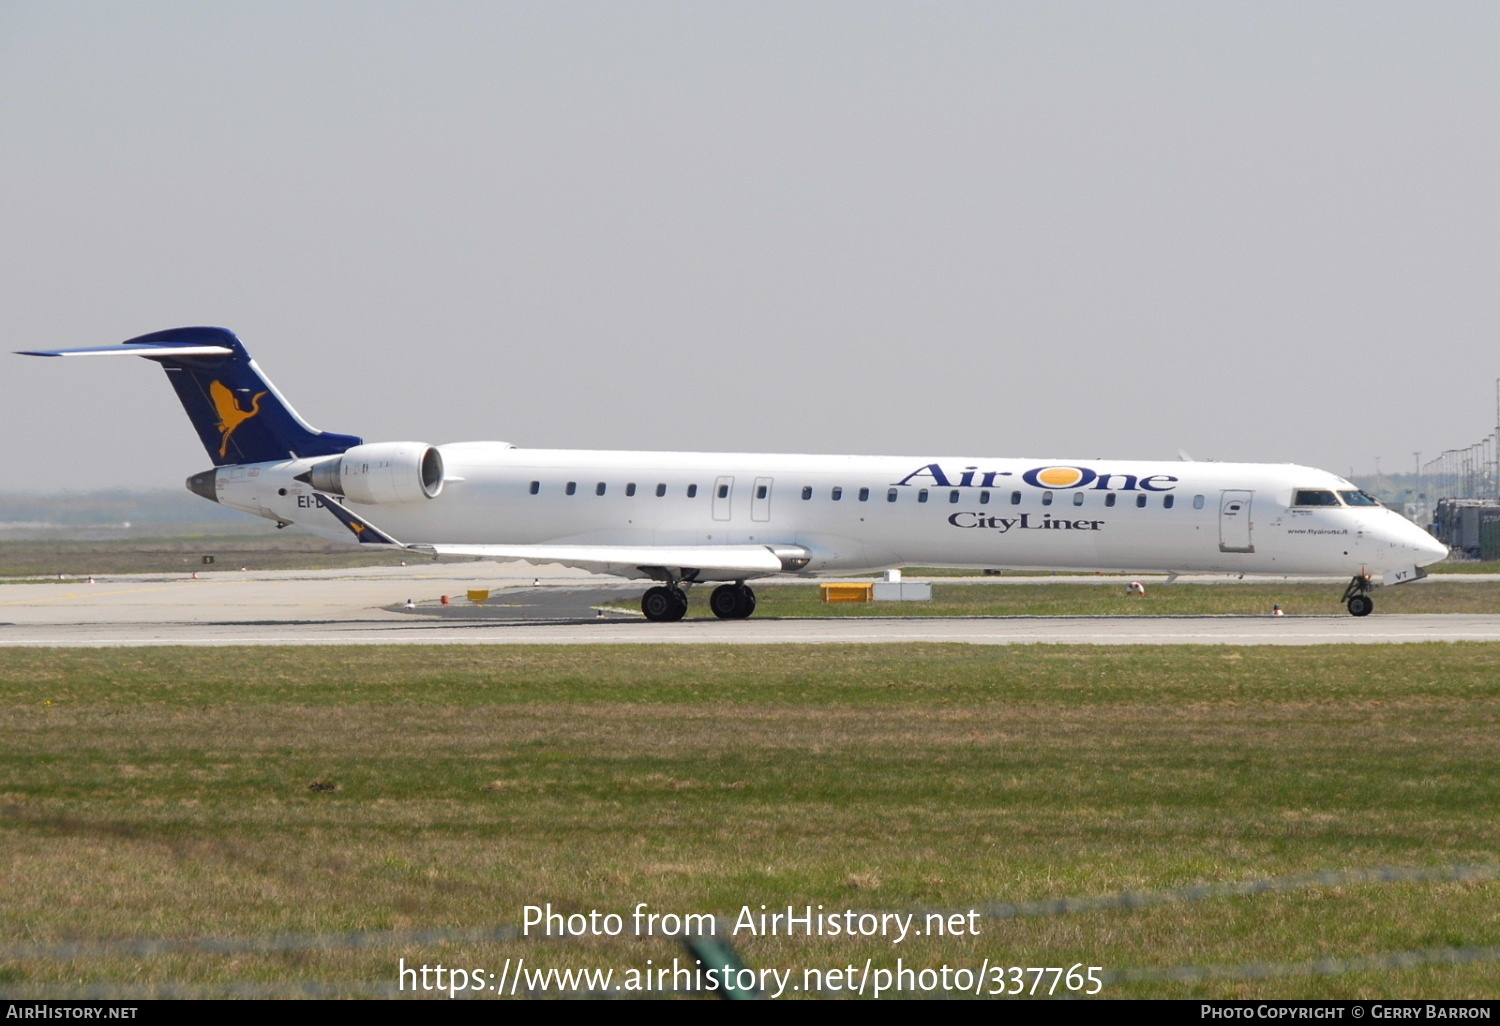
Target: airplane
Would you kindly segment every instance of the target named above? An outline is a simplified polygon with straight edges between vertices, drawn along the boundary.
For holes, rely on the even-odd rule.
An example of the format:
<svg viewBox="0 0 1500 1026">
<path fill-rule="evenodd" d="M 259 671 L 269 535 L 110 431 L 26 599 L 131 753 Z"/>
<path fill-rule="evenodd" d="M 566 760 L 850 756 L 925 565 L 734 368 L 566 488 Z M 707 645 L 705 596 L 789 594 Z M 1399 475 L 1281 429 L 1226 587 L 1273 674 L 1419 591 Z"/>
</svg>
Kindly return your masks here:
<svg viewBox="0 0 1500 1026">
<path fill-rule="evenodd" d="M 203 498 L 329 538 L 423 553 L 559 564 L 655 583 L 640 600 L 647 620 L 681 620 L 692 585 L 716 583 L 708 605 L 717 618 L 744 619 L 757 607 L 749 581 L 773 574 L 846 575 L 906 566 L 1033 570 L 1350 576 L 1342 600 L 1354 617 L 1371 613 L 1373 587 L 1418 580 L 1449 551 L 1426 532 L 1335 474 L 1290 464 L 944 457 L 901 457 L 528 449 L 498 441 L 365 443 L 361 437 L 316 430 L 300 417 L 258 367 L 234 332 L 218 327 L 182 327 L 142 335 L 115 346 L 22 352 L 47 357 L 137 356 L 162 365 L 215 467 L 187 478 L 187 488 Z"/>
</svg>

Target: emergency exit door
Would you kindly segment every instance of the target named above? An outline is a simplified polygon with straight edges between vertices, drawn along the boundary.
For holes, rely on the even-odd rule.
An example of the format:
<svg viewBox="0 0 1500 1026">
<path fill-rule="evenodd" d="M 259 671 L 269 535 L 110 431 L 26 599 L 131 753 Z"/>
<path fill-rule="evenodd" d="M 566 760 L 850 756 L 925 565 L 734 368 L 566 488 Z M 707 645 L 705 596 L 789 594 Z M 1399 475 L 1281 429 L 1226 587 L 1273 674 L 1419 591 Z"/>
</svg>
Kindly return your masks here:
<svg viewBox="0 0 1500 1026">
<path fill-rule="evenodd" d="M 715 521 L 727 521 L 731 519 L 734 476 L 721 476 L 715 481 L 712 503 L 712 516 Z"/>
<path fill-rule="evenodd" d="M 773 479 L 768 477 L 755 478 L 755 484 L 752 496 L 752 520 L 758 522 L 768 522 L 770 518 L 770 502 Z"/>
<path fill-rule="evenodd" d="M 1221 503 L 1219 523 L 1220 535 L 1220 551 L 1225 552 L 1253 553 L 1251 517 L 1252 490 L 1226 490 L 1221 493 Z"/>
</svg>

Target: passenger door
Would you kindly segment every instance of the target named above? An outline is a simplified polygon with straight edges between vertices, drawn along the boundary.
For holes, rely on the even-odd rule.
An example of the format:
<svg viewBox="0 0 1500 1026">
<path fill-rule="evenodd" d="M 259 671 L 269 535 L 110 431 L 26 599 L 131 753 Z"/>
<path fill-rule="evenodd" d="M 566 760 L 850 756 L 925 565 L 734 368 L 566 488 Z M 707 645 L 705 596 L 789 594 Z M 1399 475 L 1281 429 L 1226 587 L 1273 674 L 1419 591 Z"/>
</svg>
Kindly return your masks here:
<svg viewBox="0 0 1500 1026">
<path fill-rule="evenodd" d="M 1220 534 L 1220 551 L 1227 552 L 1253 553 L 1251 518 L 1252 490 L 1224 490 L 1221 494 L 1221 503 L 1219 524 Z"/>
</svg>

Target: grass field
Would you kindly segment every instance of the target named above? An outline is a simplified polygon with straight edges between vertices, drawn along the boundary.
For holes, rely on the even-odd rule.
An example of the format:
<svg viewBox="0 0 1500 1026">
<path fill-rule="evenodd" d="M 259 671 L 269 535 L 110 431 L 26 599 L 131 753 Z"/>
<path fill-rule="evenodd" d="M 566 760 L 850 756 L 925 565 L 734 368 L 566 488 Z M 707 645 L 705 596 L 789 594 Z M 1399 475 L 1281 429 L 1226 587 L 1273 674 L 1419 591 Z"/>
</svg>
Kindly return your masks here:
<svg viewBox="0 0 1500 1026">
<path fill-rule="evenodd" d="M 1003 577 L 1033 577 L 1046 575 L 1046 571 L 960 569 L 939 567 L 908 567 L 903 571 L 909 577 L 940 577 L 959 576 L 968 577 L 981 575 Z M 1500 561 L 1459 560 L 1442 562 L 1427 568 L 1431 574 L 1489 574 L 1500 573 Z M 1094 576 L 1092 572 L 1060 571 L 1053 576 Z"/>
<path fill-rule="evenodd" d="M 659 911 L 736 913 L 743 904 L 891 910 L 1104 894 L 1331 869 L 1500 862 L 1500 646 L 1006 648 L 932 646 L 53 650 L 0 652 L 0 924 L 9 943 L 518 925 L 525 903 L 626 914 L 640 901 Z M 877 966 L 1096 965 L 1114 969 L 1299 961 L 1433 948 L 1500 945 L 1500 883 L 1472 881 L 1356 885 L 983 924 L 977 939 L 737 938 L 751 967 Z M 0 958 L 0 993 L 34 997 L 85 984 L 394 983 L 396 960 L 491 968 L 523 955 L 531 966 L 641 967 L 683 954 L 664 938 L 407 945 L 319 952 Z M 1485 962 L 1288 979 L 1111 985 L 1115 996 L 1493 997 L 1500 993 L 1500 963 Z"/>
<path fill-rule="evenodd" d="M 1430 572 L 1442 574 L 1471 574 L 1482 573 L 1487 574 L 1500 573 L 1500 561 L 1461 560 L 1459 561 L 1449 561 L 1437 564 L 1429 568 Z"/>
<path fill-rule="evenodd" d="M 1047 576 L 1048 571 L 991 569 L 984 570 L 937 567 L 906 567 L 903 572 L 910 577 L 970 577 L 974 576 L 1021 577 Z M 1431 574 L 1491 574 L 1500 573 L 1500 561 L 1458 560 L 1439 563 L 1427 568 Z M 1068 577 L 1083 576 L 1095 576 L 1095 572 L 1061 571 L 1051 575 Z M 1120 576 L 1129 580 L 1129 575 L 1111 572 L 1111 576 Z M 871 574 L 872 578 L 880 576 Z"/>
</svg>

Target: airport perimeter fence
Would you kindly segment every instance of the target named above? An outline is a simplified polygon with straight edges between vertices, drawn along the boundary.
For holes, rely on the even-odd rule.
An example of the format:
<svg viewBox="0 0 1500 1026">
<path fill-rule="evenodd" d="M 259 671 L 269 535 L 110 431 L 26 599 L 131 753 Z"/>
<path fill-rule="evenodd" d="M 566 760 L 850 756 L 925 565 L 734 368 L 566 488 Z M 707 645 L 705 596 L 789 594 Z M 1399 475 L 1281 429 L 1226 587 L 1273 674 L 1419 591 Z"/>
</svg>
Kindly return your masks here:
<svg viewBox="0 0 1500 1026">
<path fill-rule="evenodd" d="M 0 963 L 106 957 L 148 957 L 195 952 L 226 955 L 296 953 L 437 945 L 540 942 L 567 938 L 527 937 L 520 926 L 485 927 L 177 939 L 144 937 L 102 941 L 0 944 Z M 899 910 L 901 914 L 977 915 L 985 920 L 1051 917 L 1102 911 L 1128 911 L 1166 904 L 1279 894 L 1311 888 L 1422 882 L 1478 882 L 1500 878 L 1500 865 L 1481 864 L 1428 867 L 1374 867 L 1192 885 L 1178 888 L 1020 902 L 998 902 L 956 909 L 916 908 Z M 1108 985 L 1157 982 L 1244 981 L 1338 975 L 1385 970 L 1500 961 L 1500 945 L 1431 948 L 1280 963 L 1268 962 L 1107 969 L 1100 976 L 1107 992 Z M 27 985 L 19 981 L 0 983 L 0 1000 L 121 1000 L 239 998 L 351 998 L 450 997 L 448 991 L 403 989 L 399 984 L 360 980 L 298 983 L 142 984 Z M 664 993 L 627 994 L 616 991 L 513 988 L 504 995 L 537 998 L 578 998 L 663 997 Z M 456 997 L 486 997 L 486 992 L 458 991 Z M 860 997 L 846 990 L 825 996 Z M 690 954 L 701 951 L 689 942 Z M 953 996 L 938 992 L 930 997 Z"/>
</svg>

